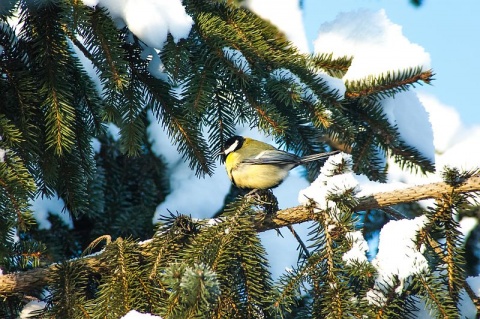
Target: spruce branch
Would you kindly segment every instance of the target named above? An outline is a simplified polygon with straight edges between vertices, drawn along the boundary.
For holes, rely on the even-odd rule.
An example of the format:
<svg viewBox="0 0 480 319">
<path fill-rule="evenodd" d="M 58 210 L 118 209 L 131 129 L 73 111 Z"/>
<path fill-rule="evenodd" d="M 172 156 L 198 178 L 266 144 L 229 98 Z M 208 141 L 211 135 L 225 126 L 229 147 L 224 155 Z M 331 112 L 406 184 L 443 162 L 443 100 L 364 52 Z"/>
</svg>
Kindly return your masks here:
<svg viewBox="0 0 480 319">
<path fill-rule="evenodd" d="M 76 30 L 82 38 L 83 42 L 79 41 L 72 33 L 68 34 L 70 39 L 94 65 L 98 71 L 102 84 L 111 92 L 107 92 L 107 96 L 115 92 L 123 90 L 128 83 L 127 68 L 127 63 L 124 58 L 124 52 L 121 39 L 122 32 L 116 28 L 113 21 L 109 18 L 108 13 L 103 7 L 97 7 L 93 10 L 90 9 L 80 10 L 81 16 L 81 20 Z"/>
<path fill-rule="evenodd" d="M 71 128 L 75 119 L 72 97 L 73 91 L 69 83 L 63 80 L 64 75 L 72 73 L 72 65 L 67 64 L 68 58 L 71 53 L 61 22 L 63 18 L 63 6 L 48 5 L 37 7 L 31 4 L 23 4 L 20 18 L 24 25 L 20 35 L 30 42 L 32 61 L 36 67 L 35 71 L 40 75 L 41 87 L 40 91 L 41 95 L 40 105 L 44 113 L 46 126 L 46 144 L 48 148 L 53 149 L 56 155 L 62 155 L 70 152 L 74 144 L 75 136 Z"/>
<path fill-rule="evenodd" d="M 207 151 L 208 147 L 206 142 L 198 129 L 200 125 L 196 119 L 188 117 L 185 110 L 177 106 L 178 102 L 175 98 L 167 94 L 161 92 L 168 92 L 168 87 L 166 83 L 144 72 L 138 72 L 137 75 L 149 91 L 148 102 L 159 122 L 161 122 L 179 151 L 188 159 L 190 168 L 195 169 L 197 175 L 200 176 L 207 174 L 211 175 L 213 171 L 213 161 Z"/>
<path fill-rule="evenodd" d="M 347 93 L 346 91 L 345 96 L 350 99 L 354 99 L 374 95 L 378 95 L 381 97 L 389 97 L 393 96 L 397 93 L 408 90 L 412 85 L 424 83 L 429 84 L 433 79 L 434 74 L 432 70 L 422 71 L 421 67 L 411 68 L 403 71 L 393 72 L 388 72 L 377 77 L 370 76 L 365 79 L 354 81 L 346 81 Z"/>
<path fill-rule="evenodd" d="M 390 206 L 398 204 L 432 198 L 437 198 L 445 194 L 452 192 L 452 187 L 446 183 L 442 182 L 416 186 L 400 190 L 377 193 L 370 196 L 359 199 L 358 204 L 352 209 L 355 211 L 361 211 L 369 209 L 376 209 Z M 312 207 L 297 206 L 278 211 L 277 213 L 270 215 L 266 215 L 262 212 L 258 212 L 253 216 L 254 222 L 254 228 L 257 232 L 261 232 L 303 222 L 313 220 L 315 217 Z M 31 288 L 40 287 L 46 284 L 55 264 L 44 268 L 37 268 L 22 272 L 7 274 L 0 276 L 0 295 L 8 295 L 25 291 Z M 455 187 L 455 193 L 480 192 L 480 176 L 476 175 L 465 180 L 464 183 Z M 87 256 L 82 259 L 90 271 L 99 272 L 106 266 L 99 258 L 102 254 L 94 256 Z M 147 250 L 149 242 L 142 243 Z"/>
<path fill-rule="evenodd" d="M 311 57 L 313 67 L 322 69 L 326 71 L 330 76 L 342 78 L 346 74 L 348 70 L 351 65 L 353 58 L 345 56 L 338 58 L 333 58 L 333 53 L 324 53 L 322 54 L 316 54 Z"/>
<path fill-rule="evenodd" d="M 439 312 L 439 317 L 444 318 L 451 318 L 456 317 L 456 311 L 455 304 L 448 293 L 443 288 L 441 281 L 430 277 L 425 274 L 420 274 L 418 277 L 418 283 L 420 292 L 425 296 L 425 301 L 427 308 L 434 309 Z"/>
</svg>

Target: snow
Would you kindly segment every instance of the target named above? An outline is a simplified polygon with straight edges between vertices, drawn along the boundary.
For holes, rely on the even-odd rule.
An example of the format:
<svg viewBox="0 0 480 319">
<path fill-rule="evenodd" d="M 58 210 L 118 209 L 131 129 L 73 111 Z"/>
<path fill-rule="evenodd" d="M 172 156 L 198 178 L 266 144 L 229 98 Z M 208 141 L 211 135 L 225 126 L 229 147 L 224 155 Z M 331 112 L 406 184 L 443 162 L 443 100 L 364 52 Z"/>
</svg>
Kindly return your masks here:
<svg viewBox="0 0 480 319">
<path fill-rule="evenodd" d="M 5 157 L 7 150 L 5 149 L 0 148 L 0 163 L 5 161 Z M 2 141 L 3 137 L 2 139 L 2 135 L 0 135 L 0 141 Z M 0 53 L 1 55 L 1 51 Z"/>
<path fill-rule="evenodd" d="M 82 0 L 84 4 L 85 5 L 90 7 L 94 7 L 94 6 L 98 5 L 99 0 Z"/>
<path fill-rule="evenodd" d="M 11 241 L 15 243 L 19 243 L 20 241 L 19 232 L 17 228 L 15 227 L 12 228 L 13 236 L 11 237 Z"/>
<path fill-rule="evenodd" d="M 95 153 L 98 154 L 100 153 L 101 147 L 101 142 L 96 138 L 92 138 L 91 141 L 91 146 Z"/>
<path fill-rule="evenodd" d="M 372 262 L 377 271 L 377 275 L 374 288 L 367 296 L 370 303 L 375 304 L 379 301 L 371 299 L 383 294 L 383 288 L 385 285 L 394 286 L 393 278 L 396 276 L 400 282 L 400 286 L 397 288 L 397 292 L 401 292 L 411 276 L 428 270 L 428 263 L 422 253 L 424 246 L 417 250 L 415 239 L 417 234 L 428 221 L 424 215 L 410 220 L 406 219 L 403 220 L 391 221 L 384 225 L 380 233 L 380 237 L 377 255 Z"/>
<path fill-rule="evenodd" d="M 318 75 L 342 96 L 345 92 L 345 81 L 358 80 L 367 76 L 419 66 L 426 70 L 430 68 L 430 56 L 422 47 L 406 39 L 402 33 L 402 28 L 389 20 L 383 11 L 360 11 L 339 14 L 335 20 L 322 25 L 315 43 L 315 53 L 333 53 L 334 57 L 355 56 L 350 69 L 342 79 L 333 78 L 322 72 Z M 381 103 L 385 114 L 391 124 L 397 126 L 403 140 L 436 162 L 438 169 L 447 164 L 467 169 L 478 166 L 480 162 L 480 150 L 477 145 L 480 138 L 480 126 L 465 128 L 457 113 L 452 107 L 444 105 L 434 97 L 421 93 L 406 92 L 396 94 L 394 98 L 385 98 Z M 165 159 L 169 168 L 171 192 L 163 203 L 157 207 L 153 221 L 157 221 L 160 214 L 166 214 L 167 210 L 190 214 L 198 218 L 209 218 L 223 206 L 223 200 L 231 185 L 223 166 L 219 164 L 212 177 L 197 178 L 153 115 L 149 113 L 148 133 L 154 152 Z M 169 32 L 177 42 L 189 34 L 193 21 L 186 13 L 180 0 L 82 0 L 85 5 L 106 7 L 120 26 L 124 24 L 145 43 L 144 57 L 150 59 L 149 70 L 156 77 L 166 80 L 162 62 L 158 55 Z M 298 196 L 298 201 L 305 204 L 308 197 L 320 202 L 323 208 L 336 206 L 326 199 L 329 193 L 341 194 L 345 190 L 353 190 L 359 197 L 439 180 L 439 175 L 420 176 L 403 171 L 389 162 L 389 184 L 368 181 L 367 177 L 346 171 L 339 175 L 331 174 L 336 160 L 348 160 L 348 154 L 339 154 L 329 159 L 323 168 L 318 179 L 309 186 L 301 174 L 302 168 L 293 170 L 283 184 L 274 190 L 281 208 L 296 206 L 296 190 L 303 189 Z M 370 302 L 375 303 L 374 295 L 382 299 L 382 282 L 391 282 L 392 275 L 396 274 L 404 284 L 409 277 L 426 269 L 426 260 L 413 242 L 416 233 L 426 222 L 425 217 L 418 217 L 412 220 L 391 221 L 381 230 L 378 242 L 369 243 L 372 252 L 378 243 L 378 253 L 372 262 L 378 271 L 375 288 L 368 292 Z M 302 16 L 298 0 L 248 0 L 244 3 L 256 13 L 277 25 L 302 53 L 309 51 L 302 23 Z M 273 277 L 277 278 L 287 267 L 296 264 L 298 254 L 293 236 L 286 230 L 282 230 L 283 238 L 273 231 L 260 233 L 260 237 L 269 254 Z M 46 219 L 48 210 L 62 217 L 71 228 L 72 224 L 68 212 L 61 212 L 64 206 L 61 200 L 35 199 L 32 207 L 41 228 L 49 229 L 51 225 Z M 354 245 L 342 258 L 347 265 L 355 261 L 366 261 L 365 253 L 369 250 L 361 233 L 357 231 L 346 234 Z M 250 67 L 240 52 L 231 48 L 224 48 L 223 52 L 240 69 L 250 74 Z M 272 139 L 248 128 L 239 127 L 237 133 L 274 144 Z M 460 221 L 462 232 L 468 234 L 476 222 L 465 218 Z M 480 297 L 480 277 L 469 277 L 467 281 Z M 309 222 L 294 227 L 301 238 L 307 238 Z M 132 310 L 124 318 L 161 318 Z M 275 70 L 273 74 L 289 76 L 295 80 L 295 75 L 286 70 Z M 119 128 L 111 124 L 107 129 L 118 140 Z M 468 313 L 470 305 L 465 301 L 463 314 Z M 87 72 L 94 78 L 93 68 Z M 93 144 L 98 150 L 97 140 Z"/>
<path fill-rule="evenodd" d="M 473 276 L 471 276 L 466 278 L 466 282 L 468 283 L 473 291 L 477 297 L 480 297 L 480 276 L 471 277 Z"/>
<path fill-rule="evenodd" d="M 31 203 L 31 209 L 37 222 L 38 222 L 39 229 L 47 229 L 47 230 L 51 228 L 51 224 L 48 220 L 49 213 L 55 215 L 59 216 L 62 221 L 71 229 L 73 229 L 73 222 L 70 215 L 69 211 L 65 207 L 64 201 L 60 198 L 54 196 L 51 198 L 44 197 L 39 194 Z"/>
<path fill-rule="evenodd" d="M 356 262 L 367 262 L 366 251 L 368 253 L 369 247 L 366 241 L 363 236 L 361 231 L 356 231 L 352 232 L 348 232 L 345 236 L 346 239 L 352 242 L 352 246 L 350 250 L 345 253 L 342 257 L 342 260 L 348 265 L 352 265 Z"/>
<path fill-rule="evenodd" d="M 135 310 L 132 310 L 127 313 L 127 314 L 120 318 L 123 319 L 162 319 L 162 317 L 146 313 L 141 313 Z"/>
<path fill-rule="evenodd" d="M 252 11 L 264 19 L 269 20 L 274 25 L 278 27 L 280 31 L 284 33 L 289 40 L 302 52 L 307 53 L 309 49 L 303 24 L 302 12 L 299 5 L 299 0 L 246 0 L 245 5 Z"/>
<path fill-rule="evenodd" d="M 462 289 L 460 295 L 460 300 L 457 305 L 460 312 L 460 318 L 478 318 L 476 307 L 464 289 Z M 438 313 L 429 310 L 424 300 L 415 295 L 407 298 L 414 300 L 414 305 L 419 309 L 412 312 L 412 317 L 418 319 L 430 319 L 439 318 Z M 468 278 L 472 278 L 468 276 L 467 280 L 468 282 Z"/>
<path fill-rule="evenodd" d="M 373 257 L 377 255 L 378 250 L 378 246 L 379 242 L 378 243 L 380 231 L 376 230 L 377 231 L 373 231 L 370 235 L 371 237 L 367 240 L 368 246 L 368 256 L 369 260 L 374 258 Z"/>
<path fill-rule="evenodd" d="M 260 239 L 268 254 L 268 260 L 271 267 L 272 278 L 277 279 L 282 275 L 284 275 L 286 267 L 287 268 L 291 269 L 296 267 L 298 259 L 298 249 L 297 251 L 298 242 L 290 231 L 285 228 L 280 229 L 281 235 L 274 231 L 267 231 L 259 234 Z M 308 222 L 293 226 L 295 233 L 303 239 L 306 239 L 310 231 L 309 227 L 312 224 Z"/>
<path fill-rule="evenodd" d="M 478 318 L 477 308 L 466 292 L 465 289 L 462 289 L 460 295 L 460 301 L 459 301 L 457 306 L 460 311 L 460 318 Z M 469 277 L 466 279 L 470 278 L 472 277 Z"/>
<path fill-rule="evenodd" d="M 96 71 L 94 65 L 90 59 L 86 57 L 82 51 L 75 45 L 69 40 L 68 39 L 69 46 L 75 53 L 80 62 L 83 67 L 84 70 L 88 75 L 95 85 L 95 87 L 98 93 L 101 94 L 103 90 L 99 75 Z M 84 44 L 83 38 L 79 35 L 75 36 L 79 42 L 83 44 Z"/>
<path fill-rule="evenodd" d="M 318 37 L 315 42 L 315 53 L 333 53 L 334 57 L 354 56 L 351 66 L 343 78 L 344 81 L 358 80 L 371 75 L 377 76 L 390 71 L 397 71 L 419 66 L 426 70 L 430 69 L 430 57 L 421 46 L 410 42 L 402 33 L 402 27 L 393 23 L 387 18 L 384 9 L 377 12 L 365 10 L 339 14 L 334 21 L 323 24 L 320 28 Z M 409 145 L 414 147 L 430 160 L 434 161 L 433 132 L 429 120 L 428 114 L 413 91 L 399 93 L 380 102 L 391 125 L 397 125 L 401 138 Z"/>
<path fill-rule="evenodd" d="M 381 104 L 385 113 L 388 117 L 389 122 L 393 126 L 397 126 L 401 137 L 407 144 L 414 147 L 434 163 L 435 161 L 435 150 L 433 142 L 433 131 L 431 126 L 428 112 L 420 101 L 415 92 L 411 91 L 397 93 L 394 98 L 387 98 L 381 101 Z"/>
<path fill-rule="evenodd" d="M 455 144 L 461 141 L 461 133 L 463 130 L 463 126 L 459 114 L 453 107 L 443 104 L 434 96 L 424 93 L 419 93 L 418 96 L 421 102 L 425 107 L 431 120 L 434 136 L 434 144 L 437 152 L 442 153 Z"/>
<path fill-rule="evenodd" d="M 339 97 L 339 101 L 343 99 L 346 91 L 346 87 L 344 81 L 341 79 L 333 77 L 323 72 L 317 73 L 317 77 L 322 79 L 328 85 L 331 90 L 336 91 L 336 93 Z"/>
<path fill-rule="evenodd" d="M 152 143 L 152 151 L 156 154 L 165 158 L 169 171 L 171 192 L 167 196 L 164 202 L 160 204 L 157 208 L 153 218 L 154 223 L 158 222 L 160 216 L 168 213 L 168 211 L 190 214 L 194 217 L 201 218 L 208 218 L 223 207 L 224 199 L 228 192 L 231 184 L 229 179 L 223 166 L 217 166 L 214 171 L 214 174 L 201 179 L 196 176 L 194 171 L 189 168 L 188 164 L 182 157 L 164 130 L 161 124 L 157 122 L 153 114 L 149 112 L 148 117 L 150 124 L 147 129 L 149 139 Z"/>
<path fill-rule="evenodd" d="M 34 318 L 36 313 L 32 313 L 35 311 L 44 309 L 46 307 L 46 303 L 42 301 L 34 300 L 32 300 L 25 305 L 19 315 L 19 319 Z"/>
<path fill-rule="evenodd" d="M 144 47 L 144 52 L 143 50 L 142 54 L 144 57 L 144 59 L 150 59 L 149 63 L 148 64 L 148 70 L 154 77 L 163 81 L 166 82 L 168 81 L 168 75 L 165 71 L 165 67 L 159 56 L 160 51 L 151 47 Z"/>
<path fill-rule="evenodd" d="M 114 141 L 118 141 L 120 138 L 120 128 L 114 124 L 112 123 L 108 123 L 107 127 L 107 131 L 113 139 Z"/>
<path fill-rule="evenodd" d="M 297 75 L 293 74 L 290 70 L 281 68 L 283 69 L 276 69 L 271 72 L 272 77 L 278 80 L 290 80 L 299 85 L 303 92 L 301 97 L 312 102 L 317 104 L 318 98 L 314 92 L 303 83 Z M 321 72 L 316 75 L 319 79 L 323 80 L 328 87 L 333 91 L 336 91 L 336 95 L 338 96 L 338 100 L 343 99 L 346 91 L 346 87 L 343 80 L 333 77 L 325 73 Z"/>
<path fill-rule="evenodd" d="M 163 130 L 162 124 L 158 123 L 158 122 L 154 114 L 150 111 L 148 111 L 147 118 L 150 124 L 147 128 L 147 133 L 149 140 L 152 144 L 152 150 L 155 154 L 160 155 L 165 159 L 167 165 L 172 169 L 182 161 L 181 154 L 177 150 L 176 146 L 172 142 L 166 131 Z"/>
<path fill-rule="evenodd" d="M 472 230 L 477 226 L 479 222 L 477 217 L 463 217 L 459 222 L 459 229 L 463 236 L 463 242 L 465 243 Z"/>
<path fill-rule="evenodd" d="M 425 301 L 418 296 L 417 295 L 413 295 L 413 296 L 406 297 L 415 303 L 414 304 L 417 309 L 412 312 L 412 314 L 413 318 L 420 319 L 431 319 L 436 318 L 431 315 L 429 310 L 427 308 Z"/>
<path fill-rule="evenodd" d="M 420 46 L 409 41 L 402 33 L 402 27 L 391 22 L 386 15 L 385 11 L 381 10 L 376 12 L 363 9 L 358 11 L 340 13 L 334 21 L 325 23 L 320 26 L 319 34 L 314 43 L 314 52 L 319 53 L 333 53 L 333 57 L 354 56 L 352 63 L 343 80 L 357 80 L 372 75 L 379 75 L 388 71 L 395 71 L 420 66 L 425 70 L 430 69 L 430 55 Z"/>
<path fill-rule="evenodd" d="M 143 50 L 142 55 L 143 59 L 148 59 L 148 71 L 155 77 L 164 81 L 168 81 L 168 77 L 159 55 L 160 51 L 163 47 L 167 39 L 168 34 L 172 35 L 174 42 L 178 43 L 182 39 L 188 38 L 193 22 L 192 17 L 187 14 L 181 0 L 83 0 L 84 4 L 92 7 L 97 5 L 108 9 L 109 13 L 116 23 L 117 27 L 121 28 L 125 26 L 142 41 Z M 101 86 L 97 75 L 90 70 L 91 64 L 75 46 L 73 46 L 86 70 L 95 82 L 101 93 Z M 81 38 L 78 39 L 82 42 Z"/>
<path fill-rule="evenodd" d="M 480 159 L 480 149 L 478 146 L 478 142 L 480 139 L 480 126 L 476 126 L 469 129 L 465 136 L 457 143 L 451 147 L 438 157 L 438 162 L 437 166 L 440 168 L 447 166 L 458 167 L 456 168 L 467 170 L 474 169 L 479 167 Z"/>
<path fill-rule="evenodd" d="M 189 214 L 199 218 L 209 218 L 217 211 L 223 207 L 223 201 L 230 187 L 230 182 L 224 171 L 223 167 L 217 167 L 212 177 L 198 178 L 193 171 L 189 168 L 187 163 L 181 161 L 176 163 L 175 167 L 172 169 L 170 178 L 171 192 L 167 197 L 164 202 L 157 207 L 153 221 L 157 222 L 160 216 L 166 214 L 169 210 L 173 212 L 177 211 L 181 213 Z"/>
<path fill-rule="evenodd" d="M 428 113 L 431 121 L 434 134 L 435 160 L 437 171 L 435 174 L 421 175 L 403 170 L 390 160 L 389 164 L 388 181 L 401 181 L 409 185 L 417 185 L 442 181 L 440 173 L 445 166 L 454 167 L 465 170 L 471 170 L 479 167 L 480 159 L 480 148 L 478 148 L 478 142 L 480 139 L 480 125 L 467 126 L 462 122 L 458 113 L 455 109 L 450 106 L 444 104 L 436 98 L 426 93 L 417 94 Z"/>
<path fill-rule="evenodd" d="M 251 69 L 249 64 L 247 60 L 241 52 L 241 51 L 228 47 L 224 47 L 222 50 L 225 57 L 232 62 L 235 66 L 237 68 L 243 72 L 249 75 L 251 74 Z"/>
<path fill-rule="evenodd" d="M 386 183 L 377 182 L 369 180 L 367 176 L 361 175 L 356 175 L 359 180 L 359 187 L 360 191 L 356 195 L 358 198 L 371 196 L 377 193 L 384 192 L 391 192 L 407 188 L 414 185 L 397 181 L 393 181 Z"/>
<path fill-rule="evenodd" d="M 304 205 L 309 205 L 311 200 L 315 201 L 317 208 L 324 211 L 330 208 L 334 208 L 337 206 L 333 201 L 329 200 L 329 195 L 334 194 L 338 195 L 348 190 L 353 190 L 356 194 L 359 190 L 358 187 L 359 183 L 355 176 L 351 171 L 351 154 L 340 153 L 329 157 L 322 168 L 318 177 L 311 185 L 299 192 L 298 199 L 299 202 Z M 333 175 L 338 166 L 344 162 L 349 164 L 348 168 L 345 168 L 345 172 L 337 175 Z"/>
<path fill-rule="evenodd" d="M 319 175 L 315 181 L 307 187 L 300 191 L 298 197 L 299 204 L 310 205 L 310 199 L 315 201 L 318 209 L 323 210 L 336 207 L 335 203 L 328 199 L 330 195 L 340 195 L 348 191 L 352 191 L 357 198 L 369 196 L 376 193 L 393 191 L 411 186 L 400 182 L 382 183 L 370 181 L 367 176 L 356 174 L 351 171 L 352 159 L 351 154 L 340 153 L 329 157 L 321 169 Z M 348 163 L 344 168 L 344 172 L 334 175 L 337 168 L 342 162 Z"/>
<path fill-rule="evenodd" d="M 124 22 L 134 34 L 150 47 L 162 49 L 169 33 L 173 36 L 175 43 L 183 38 L 187 38 L 193 24 L 193 19 L 186 13 L 185 8 L 180 0 L 83 0 L 83 3 L 88 6 L 94 6 L 98 5 L 108 9 L 112 18 L 124 20 Z"/>
</svg>

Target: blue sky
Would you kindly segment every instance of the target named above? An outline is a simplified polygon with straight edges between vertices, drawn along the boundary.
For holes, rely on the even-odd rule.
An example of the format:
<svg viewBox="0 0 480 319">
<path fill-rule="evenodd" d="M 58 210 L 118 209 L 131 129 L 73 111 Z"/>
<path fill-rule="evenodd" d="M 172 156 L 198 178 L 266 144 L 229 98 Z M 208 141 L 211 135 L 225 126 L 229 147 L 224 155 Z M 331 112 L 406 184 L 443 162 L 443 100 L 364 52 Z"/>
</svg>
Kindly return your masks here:
<svg viewBox="0 0 480 319">
<path fill-rule="evenodd" d="M 304 0 L 304 19 L 307 37 L 310 46 L 313 47 L 313 42 L 316 38 L 318 29 L 322 23 L 334 20 L 338 13 L 345 11 L 353 11 L 359 8 L 368 8 L 374 10 L 384 9 L 389 19 L 394 23 L 402 26 L 404 35 L 412 42 L 419 44 L 430 54 L 432 67 L 435 73 L 435 80 L 431 86 L 416 87 L 419 90 L 423 90 L 437 97 L 442 103 L 456 108 L 460 114 L 462 120 L 466 125 L 480 124 L 480 100 L 476 97 L 480 90 L 480 63 L 478 59 L 480 55 L 480 20 L 478 16 L 480 9 L 480 0 L 470 0 L 455 1 L 447 0 L 425 0 L 423 5 L 418 8 L 411 5 L 408 0 Z"/>
</svg>

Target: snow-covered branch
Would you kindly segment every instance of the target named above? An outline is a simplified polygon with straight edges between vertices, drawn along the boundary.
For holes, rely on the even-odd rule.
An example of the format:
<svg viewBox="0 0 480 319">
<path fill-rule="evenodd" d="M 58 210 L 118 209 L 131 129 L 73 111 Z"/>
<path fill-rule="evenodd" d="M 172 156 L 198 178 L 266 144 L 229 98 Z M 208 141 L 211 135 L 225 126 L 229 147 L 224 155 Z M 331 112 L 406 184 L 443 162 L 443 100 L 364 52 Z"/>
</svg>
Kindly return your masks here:
<svg viewBox="0 0 480 319">
<path fill-rule="evenodd" d="M 411 202 L 431 198 L 438 198 L 453 191 L 462 193 L 469 192 L 480 191 L 480 176 L 473 176 L 468 179 L 462 184 L 454 188 L 446 183 L 443 182 L 421 185 L 394 191 L 376 193 L 370 196 L 360 198 L 358 205 L 354 208 L 357 211 L 382 208 L 401 203 Z M 36 268 L 31 270 L 10 274 L 0 275 L 0 295 L 6 295 L 23 292 L 34 287 L 41 287 L 48 283 L 51 272 L 56 268 L 54 264 L 44 268 Z M 281 210 L 271 215 L 260 212 L 254 216 L 255 226 L 258 232 L 261 232 L 294 224 L 305 222 L 310 220 L 319 212 L 314 212 L 313 207 L 308 207 L 302 205 Z M 102 266 L 98 255 L 81 258 L 88 268 L 93 272 L 101 271 Z M 149 245 L 140 244 L 145 247 Z"/>
<path fill-rule="evenodd" d="M 450 193 L 454 190 L 461 193 L 469 192 L 480 191 L 480 176 L 473 176 L 460 185 L 454 188 L 446 183 L 442 182 L 421 185 L 403 189 L 398 189 L 393 191 L 376 193 L 359 199 L 359 204 L 355 207 L 355 211 L 360 211 L 372 209 L 378 209 L 402 203 L 412 202 L 432 198 L 438 198 L 444 194 Z M 314 213 L 312 208 L 301 205 L 294 207 L 285 209 L 271 215 L 266 215 L 262 214 L 256 217 L 256 228 L 259 232 L 305 222 L 311 220 Z"/>
</svg>

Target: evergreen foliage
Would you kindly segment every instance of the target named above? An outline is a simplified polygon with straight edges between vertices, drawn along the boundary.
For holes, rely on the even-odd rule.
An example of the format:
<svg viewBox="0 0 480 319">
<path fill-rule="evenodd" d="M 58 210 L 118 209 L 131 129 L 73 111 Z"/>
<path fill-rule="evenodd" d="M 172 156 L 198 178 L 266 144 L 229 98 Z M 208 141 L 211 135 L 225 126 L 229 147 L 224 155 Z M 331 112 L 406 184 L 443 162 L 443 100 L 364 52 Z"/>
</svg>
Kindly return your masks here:
<svg viewBox="0 0 480 319">
<path fill-rule="evenodd" d="M 464 246 L 456 216 L 479 215 L 474 194 L 457 192 L 456 188 L 479 172 L 460 172 L 455 169 L 445 169 L 444 179 L 454 189 L 427 211 L 401 206 L 409 217 L 425 214 L 429 221 L 417 235 L 415 245 L 424 247 L 429 269 L 402 282 L 394 277 L 392 283 L 374 289 L 376 270 L 369 261 L 348 263 L 342 256 L 355 244 L 351 234 L 361 229 L 367 238 L 388 220 L 382 212 L 356 213 L 357 200 L 355 187 L 329 194 L 332 206 L 319 214 L 316 202 L 311 202 L 312 224 L 307 246 L 301 245 L 298 264 L 275 282 L 271 276 L 265 250 L 258 235 L 253 214 L 275 214 L 274 206 L 247 196 L 239 196 L 225 206 L 220 217 L 208 221 L 192 219 L 187 212 L 165 215 L 154 232 L 151 219 L 157 205 L 163 201 L 169 190 L 166 162 L 153 153 L 147 134 L 150 113 L 163 126 L 170 139 L 198 176 L 212 174 L 225 140 L 233 134 L 238 123 L 255 128 L 274 137 L 281 146 L 302 156 L 335 148 L 351 153 L 353 162 L 342 162 L 331 174 L 336 175 L 351 171 L 367 175 L 372 180 L 385 181 L 387 169 L 383 159 L 387 154 L 403 167 L 428 173 L 436 169 L 431 161 L 401 139 L 398 129 L 389 123 L 380 105 L 381 100 L 432 80 L 433 72 L 414 67 L 347 83 L 345 97 L 330 87 L 318 72 L 340 78 L 347 72 L 353 57 L 335 58 L 331 55 L 302 55 L 274 26 L 232 1 L 187 0 L 182 3 L 195 22 L 188 37 L 177 42 L 170 35 L 159 55 L 165 67 L 166 79 L 149 73 L 149 64 L 156 53 L 125 27 L 119 29 L 104 8 L 84 6 L 80 0 L 8 0 L 0 6 L 0 153 L 0 267 L 5 274 L 46 266 L 58 261 L 43 291 L 35 288 L 18 294 L 1 291 L 0 317 L 15 318 L 25 303 L 23 295 L 47 301 L 47 307 L 37 315 L 42 318 L 119 318 L 132 309 L 171 318 L 408 318 L 421 299 L 437 318 L 459 318 L 458 303 L 467 287 L 464 276 L 475 267 L 466 265 L 475 246 Z M 71 228 L 54 215 L 49 215 L 50 230 L 40 229 L 31 213 L 31 201 L 40 196 L 61 198 L 74 221 Z M 99 90 L 78 57 L 83 54 L 92 64 L 102 86 Z M 16 31 L 7 22 L 17 11 L 22 26 Z M 307 167 L 310 180 L 320 171 L 317 162 Z M 121 134 L 118 139 L 111 133 L 117 126 Z M 84 256 L 85 250 L 99 255 Z M 478 297 L 467 295 L 478 304 Z"/>
</svg>

